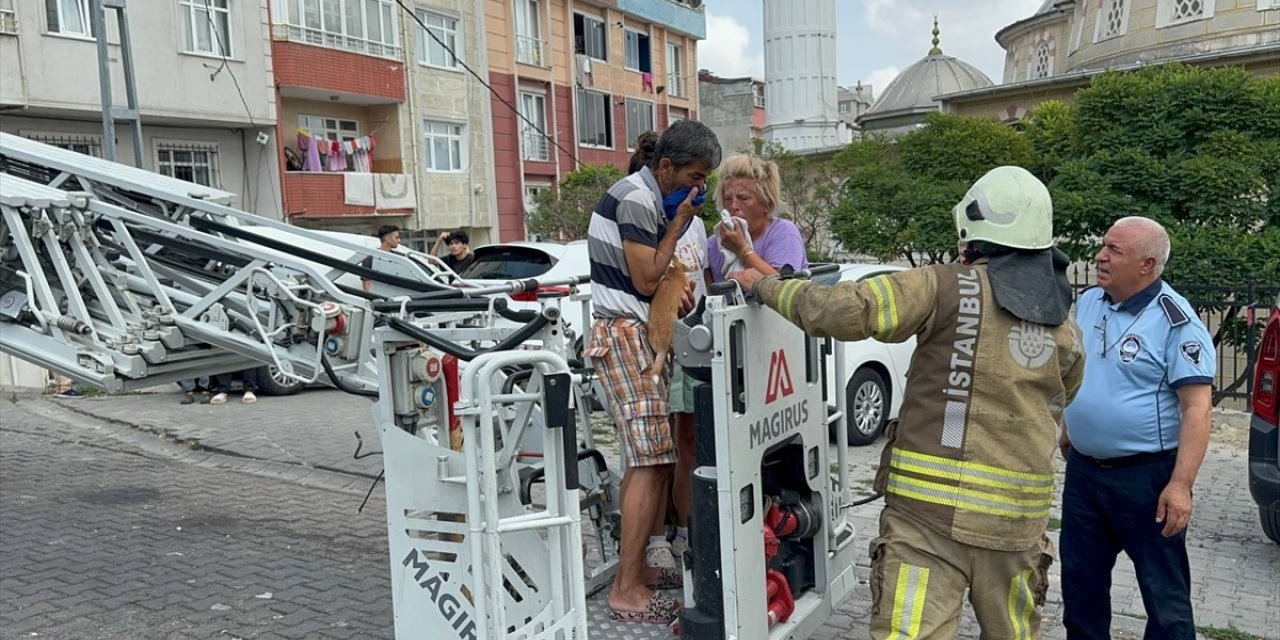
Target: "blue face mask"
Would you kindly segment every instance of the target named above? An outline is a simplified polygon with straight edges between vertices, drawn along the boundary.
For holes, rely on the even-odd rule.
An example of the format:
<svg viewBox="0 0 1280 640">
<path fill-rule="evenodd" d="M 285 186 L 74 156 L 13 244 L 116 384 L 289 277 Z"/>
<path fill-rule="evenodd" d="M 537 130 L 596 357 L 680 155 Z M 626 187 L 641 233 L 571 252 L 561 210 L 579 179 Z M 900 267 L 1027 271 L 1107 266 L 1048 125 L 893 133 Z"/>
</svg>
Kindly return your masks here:
<svg viewBox="0 0 1280 640">
<path fill-rule="evenodd" d="M 665 216 L 668 221 L 673 220 L 676 215 L 680 205 L 687 198 L 693 187 L 684 187 L 664 197 L 663 201 L 663 205 Z M 701 190 L 691 203 L 696 206 L 701 206 L 705 201 L 705 193 Z"/>
</svg>

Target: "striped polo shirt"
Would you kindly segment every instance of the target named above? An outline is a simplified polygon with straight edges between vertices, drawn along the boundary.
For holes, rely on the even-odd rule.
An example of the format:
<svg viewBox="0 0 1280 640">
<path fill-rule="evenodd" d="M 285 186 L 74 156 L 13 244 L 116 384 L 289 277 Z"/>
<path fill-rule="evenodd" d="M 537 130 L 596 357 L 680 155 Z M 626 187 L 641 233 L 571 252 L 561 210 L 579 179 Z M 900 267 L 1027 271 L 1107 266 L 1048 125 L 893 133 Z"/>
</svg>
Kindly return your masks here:
<svg viewBox="0 0 1280 640">
<path fill-rule="evenodd" d="M 641 294 L 636 288 L 628 268 L 623 248 L 623 241 L 631 241 L 655 248 L 666 231 L 666 222 L 663 215 L 661 190 L 649 168 L 646 167 L 616 182 L 606 193 L 593 210 L 588 229 L 588 246 L 591 270 L 593 316 L 601 318 L 631 318 L 647 322 L 651 296 Z"/>
</svg>

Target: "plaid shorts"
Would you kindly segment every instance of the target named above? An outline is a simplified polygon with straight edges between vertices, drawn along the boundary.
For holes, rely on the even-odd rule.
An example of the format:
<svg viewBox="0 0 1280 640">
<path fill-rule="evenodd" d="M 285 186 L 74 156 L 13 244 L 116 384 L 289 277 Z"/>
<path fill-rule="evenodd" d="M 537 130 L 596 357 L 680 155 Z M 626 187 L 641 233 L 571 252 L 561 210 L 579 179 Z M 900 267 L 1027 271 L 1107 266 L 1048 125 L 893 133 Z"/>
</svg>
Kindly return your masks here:
<svg viewBox="0 0 1280 640">
<path fill-rule="evenodd" d="M 586 355 L 590 358 L 609 397 L 607 402 L 623 447 L 623 455 L 627 466 L 643 467 L 675 464 L 675 446 L 669 422 L 670 408 L 668 394 L 670 368 L 666 368 L 661 380 L 656 382 L 642 372 L 654 362 L 655 356 L 648 339 L 646 324 L 638 320 L 623 318 L 597 319 L 593 322 Z"/>
</svg>

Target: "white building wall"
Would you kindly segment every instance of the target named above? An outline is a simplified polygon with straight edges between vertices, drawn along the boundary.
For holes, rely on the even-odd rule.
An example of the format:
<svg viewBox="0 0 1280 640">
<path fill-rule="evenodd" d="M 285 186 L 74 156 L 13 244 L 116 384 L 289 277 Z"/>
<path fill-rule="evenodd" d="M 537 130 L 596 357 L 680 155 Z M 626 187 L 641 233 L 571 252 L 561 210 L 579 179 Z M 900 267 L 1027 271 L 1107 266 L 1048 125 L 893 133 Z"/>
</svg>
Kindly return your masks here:
<svg viewBox="0 0 1280 640">
<path fill-rule="evenodd" d="M 47 385 L 49 380 L 47 371 L 41 367 L 0 352 L 0 389 L 6 390 L 27 389 L 44 389 Z M 0 332 L 4 328 L 0 326 Z"/>
<path fill-rule="evenodd" d="M 765 139 L 776 142 L 793 151 L 829 147 L 848 142 L 848 132 L 840 124 L 836 78 L 836 0 L 764 0 L 765 70 L 766 94 L 768 103 Z"/>
<path fill-rule="evenodd" d="M 270 40 L 264 0 L 231 0 L 231 54 L 224 68 L 210 79 L 223 63 L 221 56 L 183 52 L 179 4 L 176 0 L 134 0 L 128 3 L 132 53 L 138 97 L 144 120 L 180 120 L 215 121 L 230 125 L 275 125 L 275 110 L 272 79 L 268 62 Z M 18 28 L 17 38 L 18 60 L 6 59 L 3 66 L 20 65 L 18 73 L 26 109 L 82 113 L 87 110 L 100 113 L 99 81 L 95 40 L 47 31 L 43 0 L 26 0 L 15 3 Z M 113 95 L 117 107 L 126 104 L 118 33 L 114 11 L 107 11 L 109 51 L 112 59 Z M 231 75 L 235 75 L 240 87 L 238 92 Z"/>
</svg>

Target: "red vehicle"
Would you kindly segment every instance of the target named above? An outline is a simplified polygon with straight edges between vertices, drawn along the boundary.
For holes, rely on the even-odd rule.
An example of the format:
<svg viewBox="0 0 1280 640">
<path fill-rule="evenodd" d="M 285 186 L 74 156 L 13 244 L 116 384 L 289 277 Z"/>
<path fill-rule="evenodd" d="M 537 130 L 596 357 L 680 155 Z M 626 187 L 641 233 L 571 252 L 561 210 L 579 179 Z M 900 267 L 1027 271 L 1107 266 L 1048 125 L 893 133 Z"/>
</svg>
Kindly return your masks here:
<svg viewBox="0 0 1280 640">
<path fill-rule="evenodd" d="M 1278 298 L 1260 343 L 1258 360 L 1255 366 L 1249 451 L 1249 484 L 1251 494 L 1257 504 L 1264 533 L 1274 542 L 1280 544 L 1280 366 L 1280 298 Z"/>
</svg>

